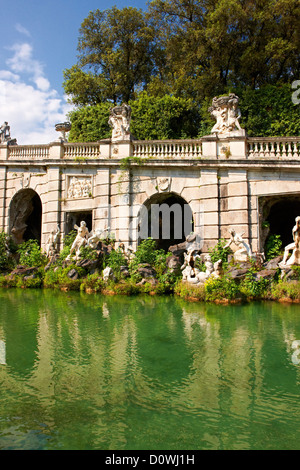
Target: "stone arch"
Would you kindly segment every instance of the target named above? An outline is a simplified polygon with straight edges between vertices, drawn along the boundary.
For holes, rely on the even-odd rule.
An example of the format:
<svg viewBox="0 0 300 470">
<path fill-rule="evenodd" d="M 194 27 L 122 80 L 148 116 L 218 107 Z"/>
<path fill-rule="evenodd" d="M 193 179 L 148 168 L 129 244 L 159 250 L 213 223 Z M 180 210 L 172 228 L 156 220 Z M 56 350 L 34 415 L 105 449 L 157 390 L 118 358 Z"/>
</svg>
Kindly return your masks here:
<svg viewBox="0 0 300 470">
<path fill-rule="evenodd" d="M 36 239 L 40 245 L 41 244 L 42 222 L 42 203 L 40 197 L 37 192 L 30 188 L 19 190 L 12 198 L 9 209 L 9 232 L 12 236 L 15 242 L 19 244 L 30 239 Z"/>
<path fill-rule="evenodd" d="M 167 251 L 169 247 L 183 242 L 186 238 L 194 229 L 193 213 L 191 207 L 182 196 L 174 192 L 165 192 L 163 193 L 156 193 L 149 197 L 143 204 L 138 215 L 138 244 L 144 239 L 150 237 L 156 240 L 157 249 L 163 249 Z"/>
<path fill-rule="evenodd" d="M 277 195 L 265 197 L 260 199 L 260 238 L 261 250 L 263 250 L 267 239 L 272 235 L 280 235 L 283 245 L 283 247 L 292 242 L 292 229 L 295 224 L 295 218 L 300 215 L 300 194 L 290 194 L 286 195 Z"/>
</svg>

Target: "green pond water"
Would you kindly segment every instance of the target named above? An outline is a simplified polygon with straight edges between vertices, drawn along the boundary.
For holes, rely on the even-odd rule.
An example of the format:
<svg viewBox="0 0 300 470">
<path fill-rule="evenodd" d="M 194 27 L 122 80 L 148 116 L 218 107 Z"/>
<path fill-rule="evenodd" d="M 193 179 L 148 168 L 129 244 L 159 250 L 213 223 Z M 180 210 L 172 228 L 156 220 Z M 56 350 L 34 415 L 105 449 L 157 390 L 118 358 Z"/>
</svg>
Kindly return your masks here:
<svg viewBox="0 0 300 470">
<path fill-rule="evenodd" d="M 300 348 L 295 349 L 295 340 L 300 340 L 300 306 L 271 303 L 254 303 L 238 306 L 226 306 L 187 302 L 171 297 L 132 297 L 91 295 L 78 293 L 64 293 L 45 290 L 12 290 L 0 290 L 0 449 L 68 450 L 95 449 L 109 450 L 270 449 L 300 449 Z"/>
</svg>

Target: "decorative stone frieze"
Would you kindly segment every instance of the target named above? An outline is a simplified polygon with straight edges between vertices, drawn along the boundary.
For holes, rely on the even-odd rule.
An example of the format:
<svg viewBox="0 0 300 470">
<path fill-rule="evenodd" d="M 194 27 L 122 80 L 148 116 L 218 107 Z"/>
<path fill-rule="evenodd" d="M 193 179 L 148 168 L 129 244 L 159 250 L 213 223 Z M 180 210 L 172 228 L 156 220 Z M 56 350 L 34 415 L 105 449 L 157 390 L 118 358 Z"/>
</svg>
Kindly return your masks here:
<svg viewBox="0 0 300 470">
<path fill-rule="evenodd" d="M 67 198 L 70 199 L 87 198 L 92 197 L 92 177 L 70 176 L 69 175 L 68 180 Z"/>
</svg>

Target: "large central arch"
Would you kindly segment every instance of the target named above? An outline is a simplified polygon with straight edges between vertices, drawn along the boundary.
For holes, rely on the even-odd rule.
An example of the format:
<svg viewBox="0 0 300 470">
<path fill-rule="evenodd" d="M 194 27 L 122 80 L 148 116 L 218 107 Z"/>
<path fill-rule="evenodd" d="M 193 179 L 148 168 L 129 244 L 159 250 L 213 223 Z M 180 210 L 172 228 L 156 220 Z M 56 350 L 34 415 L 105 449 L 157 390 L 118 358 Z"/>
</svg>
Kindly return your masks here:
<svg viewBox="0 0 300 470">
<path fill-rule="evenodd" d="M 150 237 L 156 241 L 156 245 L 158 249 L 164 249 L 166 252 L 170 246 L 178 244 L 186 240 L 186 238 L 194 229 L 194 223 L 192 210 L 186 200 L 174 192 L 168 193 L 157 193 L 144 202 L 139 214 L 138 229 L 138 244 L 144 239 Z"/>
<path fill-rule="evenodd" d="M 13 237 L 15 242 L 19 244 L 30 239 L 37 240 L 40 245 L 41 243 L 42 208 L 41 199 L 37 193 L 31 188 L 19 190 L 11 200 L 9 211 L 9 232 Z"/>
</svg>

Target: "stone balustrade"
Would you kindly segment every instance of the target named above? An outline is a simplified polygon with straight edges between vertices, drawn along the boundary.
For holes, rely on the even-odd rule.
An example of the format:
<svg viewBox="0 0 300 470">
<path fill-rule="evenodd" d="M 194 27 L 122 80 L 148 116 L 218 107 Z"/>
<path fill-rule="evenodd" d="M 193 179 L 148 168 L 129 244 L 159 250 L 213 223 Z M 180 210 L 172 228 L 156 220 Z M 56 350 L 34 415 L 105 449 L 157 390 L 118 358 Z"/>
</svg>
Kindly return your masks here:
<svg viewBox="0 0 300 470">
<path fill-rule="evenodd" d="M 247 138 L 248 148 L 248 158 L 285 158 L 296 159 L 300 157 L 300 137 L 262 137 L 258 138 Z"/>
<path fill-rule="evenodd" d="M 76 160 L 85 159 L 89 160 L 98 159 L 116 159 L 125 157 L 161 159 L 178 159 L 182 160 L 207 158 L 216 159 L 221 158 L 220 153 L 216 150 L 218 145 L 225 145 L 223 141 L 210 137 L 209 140 L 201 139 L 139 141 L 135 140 L 127 143 L 112 143 L 108 140 L 88 143 L 68 143 L 56 141 L 49 144 L 33 145 L 0 145 L 0 159 L 19 160 L 38 160 L 57 159 Z M 252 137 L 243 139 L 245 150 L 232 153 L 232 157 L 255 159 L 277 159 L 281 158 L 294 159 L 300 158 L 300 137 Z M 226 145 L 234 145 L 234 140 L 226 139 Z M 115 148 L 121 148 L 123 144 L 123 152 L 118 152 Z M 210 149 L 206 146 L 209 141 Z"/>
<path fill-rule="evenodd" d="M 19 159 L 24 160 L 24 159 L 35 160 L 41 160 L 48 159 L 49 157 L 50 146 L 46 144 L 42 145 L 26 145 L 22 146 L 16 145 L 9 146 L 7 149 L 8 155 L 8 159 L 19 160 Z"/>
<path fill-rule="evenodd" d="M 100 156 L 100 148 L 99 143 L 65 143 L 64 146 L 63 159 L 78 159 L 82 158 L 93 159 L 98 159 Z"/>
<path fill-rule="evenodd" d="M 145 158 L 164 159 L 174 159 L 178 158 L 183 159 L 191 159 L 203 156 L 202 155 L 202 144 L 201 140 L 158 140 L 154 141 L 133 141 L 132 143 L 133 157 Z"/>
</svg>

